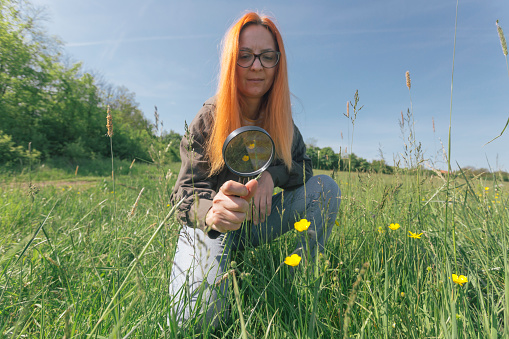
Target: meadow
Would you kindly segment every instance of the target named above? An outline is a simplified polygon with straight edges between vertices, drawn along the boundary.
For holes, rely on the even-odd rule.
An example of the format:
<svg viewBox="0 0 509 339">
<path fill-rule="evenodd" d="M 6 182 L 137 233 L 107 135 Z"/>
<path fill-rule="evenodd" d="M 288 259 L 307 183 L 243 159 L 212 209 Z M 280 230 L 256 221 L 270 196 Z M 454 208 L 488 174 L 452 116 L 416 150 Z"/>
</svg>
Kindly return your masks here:
<svg viewBox="0 0 509 339">
<path fill-rule="evenodd" d="M 325 251 L 313 264 L 302 260 L 293 272 L 283 261 L 293 251 L 297 235 L 296 229 L 272 243 L 236 252 L 228 271 L 230 317 L 222 318 L 217 329 L 205 326 L 197 330 L 199 318 L 179 326 L 171 312 L 172 301 L 168 292 L 172 262 L 179 226 L 173 215 L 174 206 L 168 200 L 181 164 L 169 161 L 168 147 L 154 154 L 151 162 L 111 160 L 29 164 L 20 172 L 0 170 L 0 335 L 9 338 L 345 338 L 488 338 L 509 337 L 509 274 L 508 250 L 509 200 L 508 183 L 497 173 L 473 177 L 461 172 L 423 171 L 424 157 L 414 132 L 413 111 L 409 110 L 401 125 L 404 143 L 400 166 L 396 165 L 392 175 L 370 172 L 314 172 L 331 175 L 342 190 L 341 206 Z M 352 150 L 355 119 L 359 110 L 357 92 L 345 115 L 352 123 Z M 499 28 L 503 51 L 507 58 L 507 47 Z M 450 135 L 446 156 L 450 170 Z M 115 136 L 109 133 L 112 153 Z M 411 86 L 408 72 L 406 78 L 409 91 Z"/>
<path fill-rule="evenodd" d="M 168 198 L 179 169 L 179 162 L 168 165 L 115 161 L 115 180 L 107 173 L 107 160 L 101 172 L 84 174 L 70 166 L 64 171 L 36 165 L 27 173 L 2 176 L 0 202 L 0 330 L 3 336 L 14 338 L 92 337 L 97 338 L 159 337 L 262 338 L 429 338 L 494 338 L 507 335 L 508 304 L 507 293 L 507 227 L 509 220 L 507 183 L 494 176 L 489 180 L 481 178 L 425 176 L 401 168 L 392 175 L 347 172 L 331 173 L 342 189 L 342 201 L 339 214 L 326 250 L 315 265 L 299 265 L 293 276 L 283 261 L 292 252 L 297 231 L 292 232 L 274 243 L 236 253 L 229 283 L 238 287 L 230 289 L 231 317 L 223 320 L 217 330 L 206 328 L 196 334 L 192 322 L 179 328 L 168 316 L 171 301 L 168 294 L 169 277 L 178 225 L 169 214 L 172 208 Z"/>
</svg>

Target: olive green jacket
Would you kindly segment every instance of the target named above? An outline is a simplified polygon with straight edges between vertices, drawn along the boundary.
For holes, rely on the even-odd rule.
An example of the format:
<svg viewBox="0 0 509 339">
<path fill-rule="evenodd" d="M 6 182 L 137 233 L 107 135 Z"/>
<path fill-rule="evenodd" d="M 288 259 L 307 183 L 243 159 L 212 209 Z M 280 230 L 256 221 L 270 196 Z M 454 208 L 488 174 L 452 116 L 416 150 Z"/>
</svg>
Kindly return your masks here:
<svg viewBox="0 0 509 339">
<path fill-rule="evenodd" d="M 189 134 L 183 137 L 180 144 L 181 168 L 170 199 L 175 203 L 184 198 L 177 212 L 178 218 L 184 225 L 205 229 L 205 218 L 208 211 L 212 206 L 212 200 L 223 184 L 228 180 L 241 181 L 240 177 L 230 172 L 225 166 L 217 175 L 209 176 L 208 173 L 210 166 L 205 154 L 205 144 L 211 132 L 212 124 L 215 117 L 215 97 L 206 101 L 189 126 Z M 274 182 L 274 186 L 288 190 L 301 186 L 313 175 L 311 159 L 306 155 L 306 147 L 298 129 L 294 124 L 294 132 L 292 148 L 292 168 L 290 172 L 281 160 L 276 158 L 266 171 L 270 173 Z"/>
</svg>

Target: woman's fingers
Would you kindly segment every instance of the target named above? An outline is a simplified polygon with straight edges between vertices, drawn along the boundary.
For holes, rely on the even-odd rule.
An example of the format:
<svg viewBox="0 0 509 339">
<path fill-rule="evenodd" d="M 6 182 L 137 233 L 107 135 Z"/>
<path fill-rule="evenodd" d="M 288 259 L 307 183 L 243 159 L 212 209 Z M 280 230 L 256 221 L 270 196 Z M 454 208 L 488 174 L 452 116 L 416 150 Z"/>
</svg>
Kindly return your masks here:
<svg viewBox="0 0 509 339">
<path fill-rule="evenodd" d="M 207 224 L 215 226 L 212 227 L 221 232 L 231 231 L 239 229 L 242 223 L 246 218 L 250 211 L 249 200 L 256 190 L 257 183 L 249 183 L 246 185 L 233 181 L 227 181 L 220 189 L 213 200 L 213 205 L 207 216 Z"/>
<path fill-rule="evenodd" d="M 274 188 L 274 184 L 271 176 L 269 172 L 264 172 L 258 180 L 258 184 L 256 193 L 254 198 L 253 217 L 253 223 L 257 224 L 264 221 L 266 217 L 270 215 L 272 206 L 272 196 Z"/>
</svg>

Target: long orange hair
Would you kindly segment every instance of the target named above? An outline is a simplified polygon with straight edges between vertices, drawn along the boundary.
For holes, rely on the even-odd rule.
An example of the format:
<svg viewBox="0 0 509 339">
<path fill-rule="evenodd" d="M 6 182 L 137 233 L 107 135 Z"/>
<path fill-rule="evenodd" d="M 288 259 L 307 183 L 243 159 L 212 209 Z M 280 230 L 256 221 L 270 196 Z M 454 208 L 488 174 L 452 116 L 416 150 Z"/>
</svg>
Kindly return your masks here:
<svg viewBox="0 0 509 339">
<path fill-rule="evenodd" d="M 292 162 L 291 150 L 293 139 L 293 125 L 288 77 L 286 56 L 283 41 L 279 31 L 274 23 L 269 17 L 250 12 L 244 15 L 229 29 L 224 38 L 223 43 L 219 81 L 216 99 L 216 110 L 213 128 L 206 146 L 206 153 L 211 166 L 209 173 L 211 175 L 218 173 L 224 166 L 222 151 L 224 141 L 231 132 L 242 125 L 242 115 L 241 111 L 242 103 L 237 88 L 237 66 L 239 38 L 243 28 L 252 24 L 264 26 L 273 36 L 280 55 L 272 86 L 262 99 L 261 108 L 266 111 L 262 127 L 270 134 L 274 141 L 276 150 L 276 156 L 283 161 L 287 168 L 291 170 Z"/>
</svg>

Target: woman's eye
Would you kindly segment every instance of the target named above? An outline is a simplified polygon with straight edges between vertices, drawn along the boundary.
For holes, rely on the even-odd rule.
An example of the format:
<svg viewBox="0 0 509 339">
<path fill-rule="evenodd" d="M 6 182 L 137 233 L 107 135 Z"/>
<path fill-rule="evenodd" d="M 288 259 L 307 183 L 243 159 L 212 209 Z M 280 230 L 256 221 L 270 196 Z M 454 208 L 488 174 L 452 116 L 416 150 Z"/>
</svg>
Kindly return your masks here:
<svg viewBox="0 0 509 339">
<path fill-rule="evenodd" d="M 251 58 L 251 54 L 247 53 L 242 53 L 239 55 L 239 59 L 243 59 L 245 60 Z"/>
</svg>

